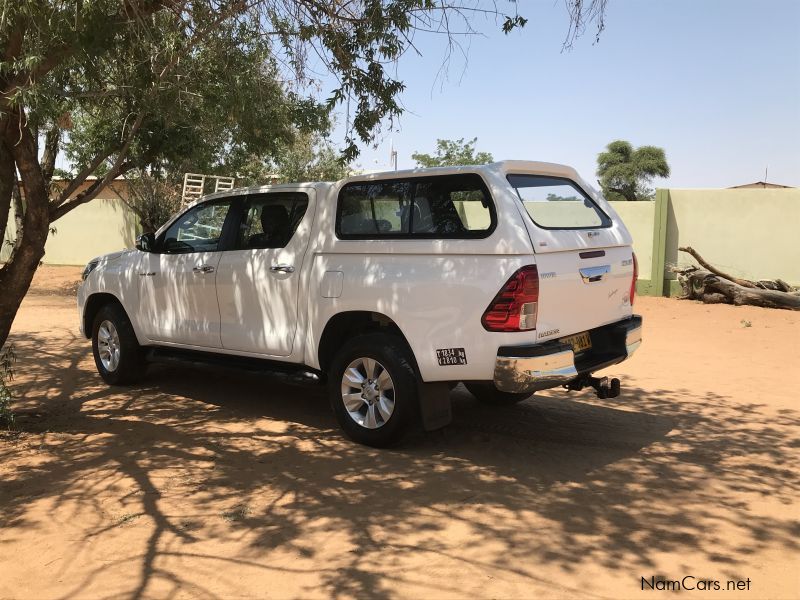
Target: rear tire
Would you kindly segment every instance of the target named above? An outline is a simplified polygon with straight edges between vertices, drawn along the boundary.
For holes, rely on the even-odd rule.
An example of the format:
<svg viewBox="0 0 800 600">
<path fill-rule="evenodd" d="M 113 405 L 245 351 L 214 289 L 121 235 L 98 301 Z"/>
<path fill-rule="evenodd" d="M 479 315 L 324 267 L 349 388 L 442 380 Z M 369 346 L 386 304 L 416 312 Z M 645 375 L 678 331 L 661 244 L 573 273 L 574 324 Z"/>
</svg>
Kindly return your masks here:
<svg viewBox="0 0 800 600">
<path fill-rule="evenodd" d="M 92 330 L 92 346 L 95 363 L 99 374 L 109 385 L 123 385 L 135 383 L 143 377 L 146 369 L 146 365 L 142 349 L 138 342 L 130 320 L 122 307 L 118 304 L 112 303 L 103 306 L 98 312 L 94 320 Z"/>
<path fill-rule="evenodd" d="M 348 340 L 334 357 L 328 370 L 328 391 L 330 402 L 339 424 L 347 436 L 354 441 L 366 445 L 379 448 L 394 445 L 400 441 L 418 414 L 419 406 L 418 381 L 411 353 L 400 339 L 391 335 L 376 333 L 359 336 Z"/>
<path fill-rule="evenodd" d="M 491 383 L 465 383 L 465 387 L 476 399 L 485 404 L 495 406 L 508 406 L 516 404 L 532 396 L 532 393 L 518 393 L 504 392 L 499 390 Z"/>
</svg>

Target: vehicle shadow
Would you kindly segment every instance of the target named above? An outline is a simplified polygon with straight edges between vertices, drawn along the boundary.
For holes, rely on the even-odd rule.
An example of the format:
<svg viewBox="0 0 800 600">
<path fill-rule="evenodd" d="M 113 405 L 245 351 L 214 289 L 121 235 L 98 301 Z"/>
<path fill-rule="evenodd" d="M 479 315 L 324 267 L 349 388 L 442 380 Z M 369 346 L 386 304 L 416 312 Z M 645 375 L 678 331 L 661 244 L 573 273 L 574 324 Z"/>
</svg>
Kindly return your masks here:
<svg viewBox="0 0 800 600">
<path fill-rule="evenodd" d="M 34 335 L 17 335 L 13 341 L 26 371 L 17 384 L 20 434 L 0 443 L 0 464 L 12 465 L 0 488 L 5 546 L 44 526 L 29 504 L 46 496 L 53 510 L 82 516 L 84 542 L 118 534 L 120 521 L 108 515 L 111 498 L 147 530 L 140 543 L 105 561 L 62 592 L 64 597 L 103 589 L 98 581 L 112 571 L 127 574 L 116 595 L 133 598 L 182 592 L 205 597 L 225 596 L 238 582 L 219 573 L 252 572 L 264 577 L 313 575 L 317 586 L 305 595 L 392 597 L 397 585 L 412 585 L 426 595 L 454 595 L 464 590 L 457 581 L 433 580 L 403 565 L 453 560 L 475 569 L 522 578 L 544 589 L 570 589 L 537 576 L 537 565 L 555 565 L 568 574 L 590 563 L 622 575 L 659 567 L 659 556 L 675 551 L 716 563 L 733 577 L 749 554 L 768 546 L 796 551 L 799 528 L 791 516 L 753 514 L 750 504 L 762 496 L 788 506 L 800 491 L 796 470 L 790 469 L 800 416 L 795 410 L 769 417 L 755 401 L 746 405 L 709 392 L 628 388 L 617 399 L 600 402 L 586 393 L 544 395 L 504 409 L 481 406 L 461 387 L 453 391 L 454 421 L 444 432 L 416 433 L 399 448 L 381 451 L 354 445 L 341 437 L 322 388 L 288 386 L 263 376 L 220 369 L 157 365 L 142 384 L 128 388 L 106 388 L 95 374 L 85 340 L 76 339 L 65 346 Z M 727 540 L 707 532 L 720 522 L 735 523 L 742 535 Z M 24 460 L 23 454 L 38 446 L 39 460 Z M 292 560 L 265 560 L 265 556 L 291 556 Z"/>
</svg>

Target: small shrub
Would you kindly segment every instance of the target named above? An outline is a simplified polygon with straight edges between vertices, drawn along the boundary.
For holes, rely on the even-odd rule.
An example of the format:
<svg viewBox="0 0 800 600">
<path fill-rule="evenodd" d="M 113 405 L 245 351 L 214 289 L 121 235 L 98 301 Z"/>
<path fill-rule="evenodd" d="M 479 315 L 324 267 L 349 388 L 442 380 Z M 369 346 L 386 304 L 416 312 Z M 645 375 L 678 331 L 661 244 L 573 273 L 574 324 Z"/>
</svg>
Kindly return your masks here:
<svg viewBox="0 0 800 600">
<path fill-rule="evenodd" d="M 10 430 L 14 424 L 14 415 L 11 408 L 11 403 L 12 397 L 10 389 L 10 381 L 13 380 L 14 373 L 13 366 L 16 361 L 16 356 L 12 346 L 8 346 L 0 355 L 0 426 L 4 426 Z"/>
<path fill-rule="evenodd" d="M 752 324 L 749 320 L 745 320 L 743 319 L 739 322 L 741 323 L 743 327 L 748 328 L 752 326 Z"/>
<path fill-rule="evenodd" d="M 246 520 L 251 511 L 249 507 L 245 505 L 238 505 L 232 509 L 221 514 L 226 521 L 231 522 L 240 522 Z"/>
</svg>

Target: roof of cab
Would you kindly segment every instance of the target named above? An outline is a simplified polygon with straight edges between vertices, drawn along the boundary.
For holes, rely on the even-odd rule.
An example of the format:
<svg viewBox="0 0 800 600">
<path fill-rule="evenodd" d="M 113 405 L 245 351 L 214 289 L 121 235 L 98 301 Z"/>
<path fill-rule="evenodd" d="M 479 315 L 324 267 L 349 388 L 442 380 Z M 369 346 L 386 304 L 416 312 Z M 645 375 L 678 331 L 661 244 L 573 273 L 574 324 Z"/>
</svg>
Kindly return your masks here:
<svg viewBox="0 0 800 600">
<path fill-rule="evenodd" d="M 554 163 L 533 161 L 511 160 L 506 160 L 486 164 L 422 168 L 378 172 L 354 175 L 345 178 L 336 182 L 310 182 L 253 186 L 237 188 L 227 191 L 214 193 L 202 197 L 202 202 L 220 197 L 258 193 L 289 191 L 305 188 L 318 188 L 342 185 L 353 182 L 375 181 L 389 179 L 418 177 L 487 171 L 494 171 L 504 176 L 509 173 L 535 174 L 559 177 L 578 178 L 577 172 L 570 166 Z"/>
<path fill-rule="evenodd" d="M 231 190 L 223 191 L 205 195 L 201 199 L 191 204 L 196 204 L 201 201 L 213 200 L 217 198 L 259 193 L 287 191 L 297 191 L 298 189 L 309 188 L 317 189 L 334 185 L 334 182 L 301 182 L 299 183 L 275 184 L 269 184 L 235 188 Z"/>
<path fill-rule="evenodd" d="M 512 160 L 506 160 L 480 165 L 473 165 L 419 168 L 354 175 L 341 181 L 347 183 L 357 181 L 365 181 L 389 179 L 477 172 L 484 171 L 496 171 L 503 175 L 510 173 L 538 174 L 565 177 L 576 177 L 577 173 L 573 168 L 566 165 L 545 162 Z"/>
</svg>

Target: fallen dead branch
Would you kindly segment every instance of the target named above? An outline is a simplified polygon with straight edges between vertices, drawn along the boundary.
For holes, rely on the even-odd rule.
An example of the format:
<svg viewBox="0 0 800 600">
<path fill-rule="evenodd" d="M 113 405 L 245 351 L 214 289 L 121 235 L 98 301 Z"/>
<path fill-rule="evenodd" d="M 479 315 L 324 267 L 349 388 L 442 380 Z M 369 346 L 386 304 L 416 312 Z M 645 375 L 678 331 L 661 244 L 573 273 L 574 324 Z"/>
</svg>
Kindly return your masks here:
<svg viewBox="0 0 800 600">
<path fill-rule="evenodd" d="M 702 267 L 692 266 L 671 269 L 676 273 L 683 292 L 681 298 L 701 300 L 706 303 L 725 303 L 737 305 L 747 305 L 794 310 L 800 310 L 800 293 L 781 279 L 752 281 L 730 276 L 709 264 L 692 247 L 679 247 L 680 251 L 689 253 Z"/>
</svg>

